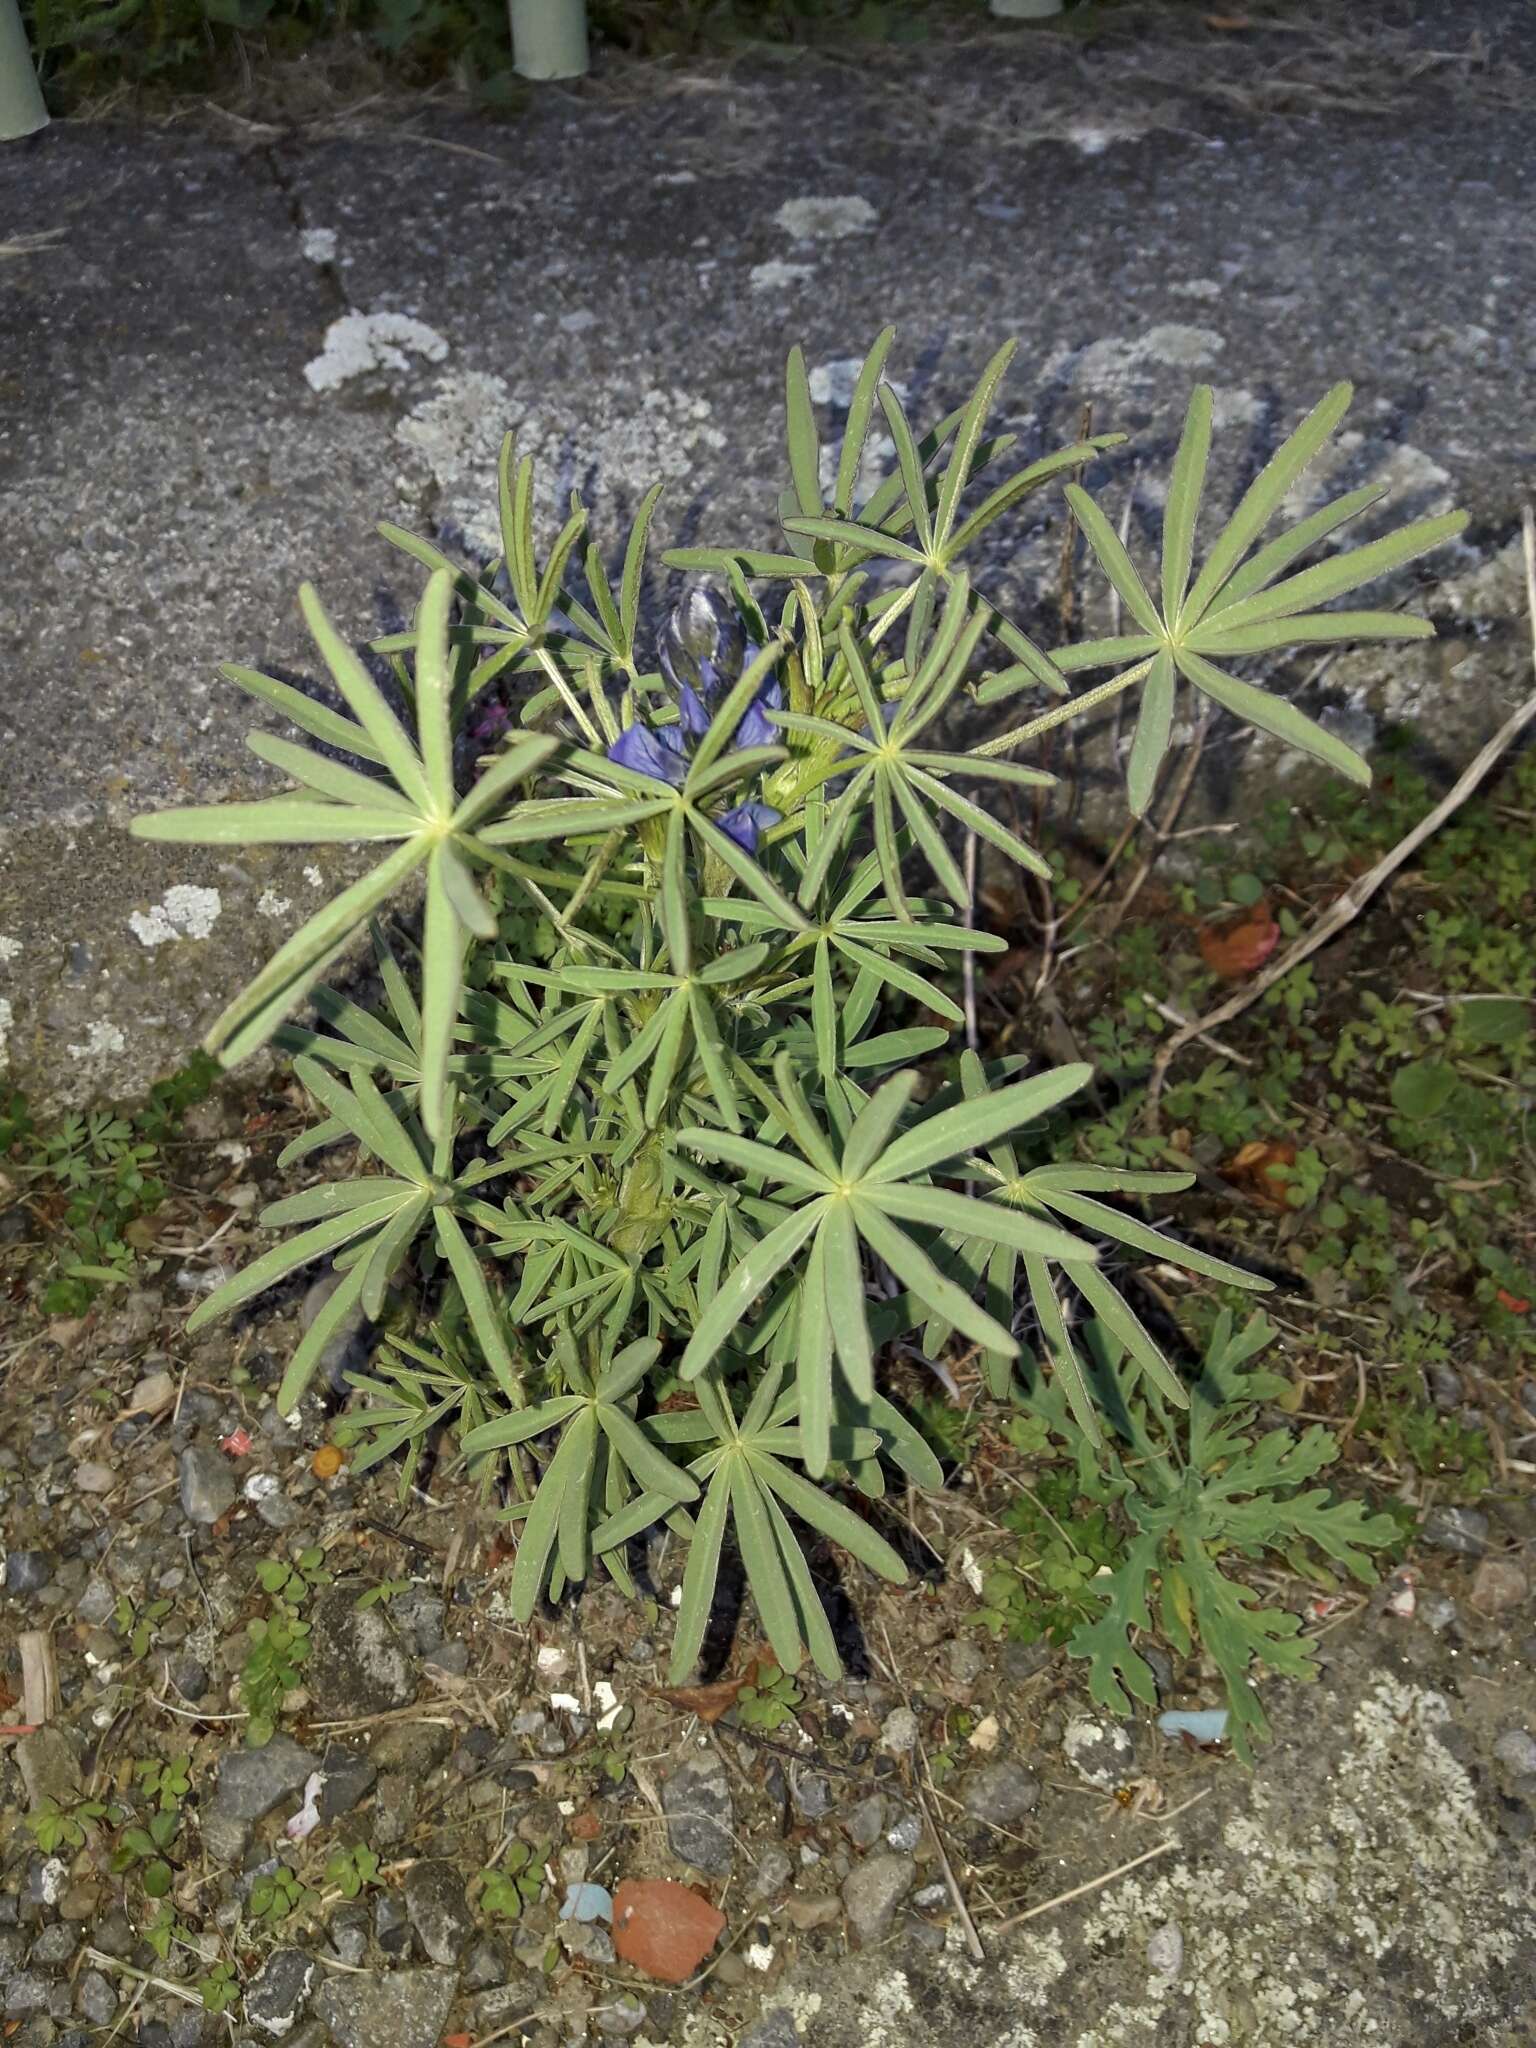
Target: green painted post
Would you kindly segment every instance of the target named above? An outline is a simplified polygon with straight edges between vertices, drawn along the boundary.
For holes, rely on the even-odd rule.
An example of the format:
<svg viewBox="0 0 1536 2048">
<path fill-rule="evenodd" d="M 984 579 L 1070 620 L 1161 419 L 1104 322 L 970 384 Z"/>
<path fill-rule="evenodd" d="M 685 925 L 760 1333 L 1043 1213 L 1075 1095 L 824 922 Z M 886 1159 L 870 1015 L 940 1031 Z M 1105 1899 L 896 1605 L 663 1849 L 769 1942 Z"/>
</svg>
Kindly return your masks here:
<svg viewBox="0 0 1536 2048">
<path fill-rule="evenodd" d="M 0 141 L 23 138 L 47 124 L 48 117 L 19 13 L 18 0 L 0 0 Z"/>
<path fill-rule="evenodd" d="M 586 0 L 508 0 L 515 69 L 520 75 L 533 80 L 550 80 L 583 76 L 588 68 Z"/>
</svg>

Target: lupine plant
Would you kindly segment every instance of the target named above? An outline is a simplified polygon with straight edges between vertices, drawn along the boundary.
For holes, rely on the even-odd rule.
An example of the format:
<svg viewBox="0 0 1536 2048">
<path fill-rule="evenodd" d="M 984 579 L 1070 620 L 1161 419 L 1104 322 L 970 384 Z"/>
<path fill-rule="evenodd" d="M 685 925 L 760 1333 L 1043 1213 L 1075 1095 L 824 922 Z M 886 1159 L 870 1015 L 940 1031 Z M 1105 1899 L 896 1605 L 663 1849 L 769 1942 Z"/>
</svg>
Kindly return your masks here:
<svg viewBox="0 0 1536 2048">
<path fill-rule="evenodd" d="M 531 460 L 502 452 L 500 558 L 474 569 L 392 526 L 382 529 L 426 578 L 410 627 L 355 651 L 306 587 L 301 607 L 343 707 L 243 667 L 224 671 L 317 743 L 251 734 L 249 746 L 294 786 L 251 802 L 140 818 L 140 835 L 174 842 L 374 845 L 379 860 L 296 932 L 213 1026 L 208 1047 L 230 1062 L 275 1039 L 322 1116 L 289 1156 L 331 1151 L 337 1173 L 264 1212 L 292 1233 L 197 1308 L 195 1328 L 310 1264 L 329 1260 L 340 1281 L 290 1362 L 278 1398 L 296 1403 L 342 1319 L 403 1297 L 452 1342 L 451 1357 L 403 1341 L 376 1363 L 352 1435 L 404 1460 L 438 1424 L 454 1427 L 470 1460 L 499 1467 L 518 1537 L 512 1605 L 523 1618 L 600 1567 L 628 1588 L 632 1542 L 664 1523 L 688 1545 L 672 1668 L 680 1679 L 699 1658 L 723 1553 L 735 1551 L 780 1667 L 839 1665 L 801 1531 L 897 1582 L 905 1566 L 870 1510 L 893 1470 L 922 1488 L 942 1480 L 933 1452 L 884 1387 L 894 1346 L 977 1346 L 999 1394 L 1027 1337 L 1089 1442 L 1101 1434 L 1073 1325 L 1090 1313 L 1122 1349 L 1121 1399 L 1145 1379 L 1159 1415 L 1188 1405 L 1183 1378 L 1108 1271 L 1138 1253 L 1242 1289 L 1266 1283 L 1143 1219 L 1190 1175 L 1107 1170 L 1044 1150 L 1091 1069 L 951 1053 L 959 962 L 1005 946 L 975 921 L 966 839 L 1039 878 L 1050 869 L 1018 823 L 1018 798 L 1050 787 L 1035 743 L 1120 694 L 1137 703 L 1126 772 L 1131 811 L 1147 810 L 1185 692 L 1364 783 L 1368 764 L 1289 701 L 1233 671 L 1248 657 L 1312 642 L 1423 637 L 1431 628 L 1401 611 L 1329 609 L 1333 600 L 1457 533 L 1459 517 L 1423 519 L 1357 550 L 1298 565 L 1377 495 L 1354 490 L 1259 545 L 1346 410 L 1349 387 L 1332 390 L 1274 455 L 1194 568 L 1213 396 L 1196 390 L 1169 477 L 1159 576 L 1145 582 L 1080 478 L 1120 436 L 1085 437 L 982 485 L 1016 444 L 985 424 L 1012 348 L 997 353 L 966 404 L 920 435 L 885 377 L 889 330 L 863 363 L 839 449 L 821 446 L 801 352 L 789 358 L 783 549 L 687 548 L 664 559 L 701 579 L 648 640 L 645 559 L 657 493 L 642 503 L 614 585 L 579 500 L 540 562 Z M 965 559 L 1005 514 L 1060 488 L 1125 612 L 1125 633 L 1045 651 L 971 581 Z M 371 929 L 380 998 L 366 1005 L 323 982 Z M 1021 700 L 1015 721 L 962 752 L 952 735 L 1002 700 Z M 387 937 L 384 917 L 415 883 L 425 898 L 414 945 Z M 869 436 L 879 425 L 895 453 L 889 477 L 859 502 Z M 1070 677 L 1095 668 L 1109 678 L 1073 695 Z"/>
</svg>

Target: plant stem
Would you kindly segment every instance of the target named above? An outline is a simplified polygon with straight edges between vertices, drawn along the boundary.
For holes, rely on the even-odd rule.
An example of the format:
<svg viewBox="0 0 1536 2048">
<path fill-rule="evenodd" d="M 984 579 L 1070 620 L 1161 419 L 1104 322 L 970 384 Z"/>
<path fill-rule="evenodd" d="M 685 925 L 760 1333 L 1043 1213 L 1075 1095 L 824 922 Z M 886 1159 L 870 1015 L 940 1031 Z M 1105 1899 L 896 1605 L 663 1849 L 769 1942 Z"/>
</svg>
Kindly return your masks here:
<svg viewBox="0 0 1536 2048">
<path fill-rule="evenodd" d="M 979 758 L 989 758 L 1003 754 L 1028 739 L 1033 738 L 1107 702 L 1145 677 L 1153 664 L 1149 658 L 1093 689 L 1063 702 L 1032 720 L 972 749 L 972 753 Z"/>
</svg>

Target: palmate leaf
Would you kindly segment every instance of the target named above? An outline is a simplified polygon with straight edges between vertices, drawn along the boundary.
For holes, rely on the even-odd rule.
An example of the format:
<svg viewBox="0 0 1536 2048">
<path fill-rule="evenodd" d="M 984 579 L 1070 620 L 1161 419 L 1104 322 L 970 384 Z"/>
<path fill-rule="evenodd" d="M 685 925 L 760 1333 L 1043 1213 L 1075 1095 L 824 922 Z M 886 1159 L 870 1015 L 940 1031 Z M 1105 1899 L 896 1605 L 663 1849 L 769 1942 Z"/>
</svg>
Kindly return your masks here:
<svg viewBox="0 0 1536 2048">
<path fill-rule="evenodd" d="M 873 1350 L 859 1244 L 888 1266 L 927 1310 L 954 1323 L 975 1341 L 1010 1355 L 1018 1350 L 1013 1336 L 940 1271 L 906 1223 L 958 1230 L 966 1240 L 1009 1244 L 1017 1250 L 1093 1263 L 1094 1248 L 1048 1222 L 925 1184 L 931 1169 L 1043 1114 L 1084 1085 L 1089 1069 L 1065 1067 L 921 1120 L 894 1136 L 910 1103 L 917 1075 L 899 1073 L 872 1096 L 841 1143 L 815 1120 L 786 1054 L 775 1061 L 774 1119 L 796 1150 L 695 1126 L 679 1132 L 678 1144 L 781 1188 L 795 1207 L 745 1256 L 704 1309 L 678 1368 L 685 1380 L 699 1376 L 732 1337 L 754 1304 L 814 1237 L 812 1295 L 799 1362 L 799 1397 L 807 1470 L 820 1475 L 830 1459 L 830 1426 L 838 1404 L 832 1389 L 832 1354 L 855 1399 L 871 1399 Z M 825 1291 L 819 1319 L 817 1290 Z"/>
<path fill-rule="evenodd" d="M 1464 530 L 1464 512 L 1417 520 L 1374 542 L 1287 577 L 1283 573 L 1297 557 L 1375 500 L 1379 492 L 1362 490 L 1303 521 L 1243 566 L 1245 556 L 1338 426 L 1353 394 L 1346 383 L 1331 391 L 1271 458 L 1214 543 L 1191 588 L 1189 579 L 1210 441 L 1213 391 L 1202 385 L 1193 393 L 1171 475 L 1165 515 L 1160 603 L 1154 600 L 1106 516 L 1080 486 L 1068 485 L 1066 494 L 1089 545 L 1138 631 L 1061 650 L 1053 658 L 1063 672 L 1125 664 L 1124 681 L 1144 683 L 1129 761 L 1129 801 L 1134 815 L 1144 816 L 1169 739 L 1177 677 L 1240 719 L 1362 784 L 1371 773 L 1362 757 L 1287 700 L 1237 677 L 1219 664 L 1249 654 L 1322 642 L 1430 637 L 1429 623 L 1384 611 L 1329 612 L 1315 609 L 1427 553 Z"/>
<path fill-rule="evenodd" d="M 698 1497 L 698 1480 L 671 1461 L 634 1412 L 639 1387 L 658 1355 L 659 1345 L 651 1338 L 624 1347 L 589 1380 L 576 1358 L 574 1343 L 568 1337 L 557 1347 L 568 1383 L 577 1382 L 579 1390 L 484 1422 L 464 1436 L 464 1449 L 470 1456 L 506 1449 L 559 1429 L 559 1438 L 522 1525 L 509 1596 L 515 1619 L 527 1623 L 556 1571 L 565 1582 L 584 1578 L 591 1550 L 589 1530 L 633 1494 L 663 1500 L 669 1510 Z M 624 1477 L 616 1493 L 607 1483 L 615 1465 Z"/>
<path fill-rule="evenodd" d="M 1031 873 L 1048 875 L 1048 862 L 993 817 L 950 786 L 959 777 L 983 777 L 1027 787 L 1051 787 L 1053 775 L 1010 762 L 949 753 L 922 743 L 960 688 L 987 620 L 985 608 L 972 607 L 967 579 L 957 576 L 930 645 L 893 708 L 883 704 L 875 687 L 865 651 L 846 622 L 838 638 L 842 662 L 858 704 L 862 730 L 791 710 L 769 714 L 790 733 L 806 735 L 847 749 L 848 783 L 826 812 L 815 852 L 806 862 L 797 897 L 802 908 L 814 902 L 862 813 L 872 807 L 880 878 L 893 916 L 910 923 L 913 912 L 902 881 L 903 844 L 897 828 L 904 826 L 953 904 L 964 910 L 969 898 L 960 869 L 944 838 L 940 818 L 945 814 Z"/>
<path fill-rule="evenodd" d="M 252 748 L 296 779 L 302 792 L 255 803 L 171 811 L 135 818 L 131 828 L 138 837 L 172 842 L 222 844 L 399 842 L 396 851 L 304 924 L 210 1029 L 204 1044 L 229 1063 L 264 1044 L 360 928 L 421 867 L 427 871 L 423 980 L 420 1107 L 429 1134 L 443 1129 L 447 1073 L 467 935 L 489 936 L 495 925 L 472 880 L 461 841 L 490 803 L 536 769 L 554 750 L 554 741 L 535 737 L 518 743 L 498 762 L 490 795 L 482 787 L 459 802 L 452 776 L 452 659 L 447 632 L 454 577 L 447 567 L 434 570 L 421 603 L 417 626 L 415 690 L 416 736 L 412 740 L 357 655 L 332 625 L 312 587 L 304 585 L 299 598 L 310 632 L 353 719 L 304 717 L 307 729 L 387 771 L 389 782 L 376 781 L 304 748 L 253 733 Z"/>
</svg>

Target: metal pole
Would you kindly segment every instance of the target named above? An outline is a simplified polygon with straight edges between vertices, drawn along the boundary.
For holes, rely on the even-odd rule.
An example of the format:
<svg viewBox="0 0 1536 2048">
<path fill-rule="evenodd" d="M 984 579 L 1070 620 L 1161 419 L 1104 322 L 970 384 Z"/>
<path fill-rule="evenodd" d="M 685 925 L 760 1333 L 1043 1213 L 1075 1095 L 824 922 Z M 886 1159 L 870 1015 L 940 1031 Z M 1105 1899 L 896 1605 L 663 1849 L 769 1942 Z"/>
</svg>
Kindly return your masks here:
<svg viewBox="0 0 1536 2048">
<path fill-rule="evenodd" d="M 0 141 L 18 139 L 41 129 L 49 120 L 21 20 L 17 0 L 0 0 Z"/>
<path fill-rule="evenodd" d="M 521 76 L 535 80 L 550 80 L 583 76 L 588 68 L 586 0 L 508 0 L 515 69 Z"/>
</svg>

